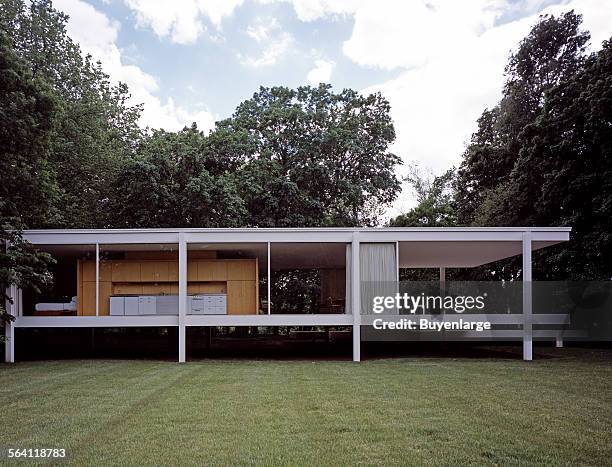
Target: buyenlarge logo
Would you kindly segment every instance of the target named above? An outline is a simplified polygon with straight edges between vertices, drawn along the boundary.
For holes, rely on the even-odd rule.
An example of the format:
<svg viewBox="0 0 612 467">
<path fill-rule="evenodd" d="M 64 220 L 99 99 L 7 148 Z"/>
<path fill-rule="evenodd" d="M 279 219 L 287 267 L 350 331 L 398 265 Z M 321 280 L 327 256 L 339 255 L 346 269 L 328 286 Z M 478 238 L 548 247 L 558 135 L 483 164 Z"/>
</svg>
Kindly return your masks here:
<svg viewBox="0 0 612 467">
<path fill-rule="evenodd" d="M 475 296 L 456 296 L 426 295 L 422 293 L 419 295 L 402 294 L 398 293 L 394 296 L 375 296 L 373 299 L 373 312 L 379 314 L 385 311 L 398 310 L 406 310 L 408 313 L 413 314 L 420 312 L 424 313 L 431 310 L 442 311 L 453 311 L 457 313 L 463 313 L 464 311 L 481 310 L 485 307 L 485 302 L 486 294 Z"/>
</svg>

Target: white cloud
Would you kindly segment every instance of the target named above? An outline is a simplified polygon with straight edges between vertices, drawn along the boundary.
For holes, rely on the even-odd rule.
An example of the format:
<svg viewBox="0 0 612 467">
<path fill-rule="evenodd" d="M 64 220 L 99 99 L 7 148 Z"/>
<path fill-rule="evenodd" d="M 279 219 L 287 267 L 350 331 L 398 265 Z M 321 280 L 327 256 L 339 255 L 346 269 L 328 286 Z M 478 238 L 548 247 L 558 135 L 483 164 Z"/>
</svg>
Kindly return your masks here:
<svg viewBox="0 0 612 467">
<path fill-rule="evenodd" d="M 252 25 L 249 25 L 245 31 L 245 34 L 253 39 L 262 49 L 258 55 L 249 55 L 237 54 L 238 59 L 243 65 L 255 68 L 274 65 L 285 55 L 290 51 L 294 41 L 292 36 L 288 32 L 283 31 L 275 18 L 257 18 Z"/>
<path fill-rule="evenodd" d="M 501 96 L 504 68 L 509 54 L 537 21 L 539 14 L 548 13 L 558 14 L 573 9 L 584 16 L 583 27 L 591 32 L 595 48 L 612 33 L 612 2 L 605 0 L 559 0 L 559 4 L 546 6 L 542 0 L 526 0 L 517 3 L 506 0 L 475 0 L 458 2 L 454 0 L 428 0 L 400 2 L 392 0 L 337 2 L 292 0 L 296 14 L 304 22 L 326 17 L 333 18 L 339 14 L 351 14 L 354 18 L 352 34 L 343 45 L 343 53 L 357 64 L 368 67 L 400 71 L 399 75 L 393 79 L 368 88 L 364 92 L 381 91 L 390 102 L 397 138 L 392 150 L 407 162 L 416 161 L 438 173 L 460 162 L 460 157 L 471 134 L 476 128 L 476 120 L 485 108 L 494 106 Z M 396 207 L 404 210 L 412 203 L 405 193 Z"/>
<path fill-rule="evenodd" d="M 390 0 L 380 0 L 375 3 L 366 3 L 355 12 L 355 22 L 351 37 L 343 45 L 343 52 L 356 63 L 366 66 L 374 66 L 388 69 L 419 66 L 437 58 L 465 52 L 468 45 L 484 31 L 492 27 L 495 20 L 499 13 L 499 9 L 495 0 L 476 0 L 464 2 L 432 0 L 427 2 L 423 1 L 397 2 Z"/>
<path fill-rule="evenodd" d="M 160 37 L 170 36 L 171 41 L 181 44 L 187 44 L 195 42 L 206 29 L 204 22 L 205 18 L 217 29 L 221 28 L 222 20 L 232 14 L 235 9 L 242 4 L 243 0 L 124 0 L 125 4 L 136 13 L 137 24 L 142 27 L 149 27 Z"/>
<path fill-rule="evenodd" d="M 363 3 L 363 1 L 355 0 L 292 0 L 293 6 L 297 16 L 302 21 L 312 21 L 326 17 L 342 16 L 351 13 L 355 12 L 359 4 Z"/>
<path fill-rule="evenodd" d="M 164 102 L 154 94 L 160 89 L 155 77 L 145 72 L 136 65 L 127 64 L 124 56 L 116 44 L 117 35 L 120 27 L 119 23 L 112 21 L 105 15 L 90 5 L 80 0 L 54 0 L 54 7 L 64 12 L 70 16 L 67 28 L 69 36 L 79 44 L 84 52 L 88 53 L 101 62 L 104 70 L 114 81 L 121 81 L 127 84 L 132 95 L 131 104 L 143 103 L 144 107 L 140 122 L 142 126 L 172 130 L 178 130 L 194 121 L 198 123 L 198 127 L 203 130 L 211 129 L 214 125 L 214 116 L 204 109 L 192 110 L 176 105 L 171 98 Z"/>
<path fill-rule="evenodd" d="M 328 83 L 330 80 L 335 64 L 333 61 L 329 61 L 321 59 L 317 59 L 315 62 L 315 66 L 307 75 L 307 79 L 311 84 Z"/>
<path fill-rule="evenodd" d="M 253 24 L 248 26 L 246 30 L 246 34 L 257 42 L 260 43 L 266 40 L 269 40 L 272 32 L 280 27 L 276 18 L 272 18 L 266 21 L 260 18 Z"/>
</svg>

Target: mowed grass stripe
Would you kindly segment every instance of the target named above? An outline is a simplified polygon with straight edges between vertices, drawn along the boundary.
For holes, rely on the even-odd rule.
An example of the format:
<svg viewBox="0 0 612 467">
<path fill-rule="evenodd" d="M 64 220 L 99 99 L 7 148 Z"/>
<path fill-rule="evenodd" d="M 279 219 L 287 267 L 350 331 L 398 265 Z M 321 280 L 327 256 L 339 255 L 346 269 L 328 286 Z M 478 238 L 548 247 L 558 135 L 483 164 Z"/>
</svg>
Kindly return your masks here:
<svg viewBox="0 0 612 467">
<path fill-rule="evenodd" d="M 206 361 L 184 364 L 136 361 L 42 362 L 0 367 L 6 418 L 16 424 L 0 428 L 5 445 L 30 447 L 55 445 L 68 448 L 72 464 L 265 465 L 428 465 L 515 465 L 607 465 L 612 454 L 610 426 L 612 399 L 608 381 L 612 380 L 612 365 L 573 358 L 535 361 L 452 359 L 406 359 L 353 362 Z M 22 379 L 30 376 L 38 382 L 30 391 Z M 23 399 L 18 398 L 16 388 L 23 390 Z"/>
</svg>

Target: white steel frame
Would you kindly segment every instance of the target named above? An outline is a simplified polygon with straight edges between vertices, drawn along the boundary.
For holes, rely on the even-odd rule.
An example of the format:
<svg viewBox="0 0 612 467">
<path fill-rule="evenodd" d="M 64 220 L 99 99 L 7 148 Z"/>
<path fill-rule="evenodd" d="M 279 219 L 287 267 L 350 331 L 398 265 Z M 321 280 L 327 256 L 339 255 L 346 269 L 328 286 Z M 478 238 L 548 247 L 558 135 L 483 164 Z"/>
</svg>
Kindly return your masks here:
<svg viewBox="0 0 612 467">
<path fill-rule="evenodd" d="M 308 228 L 278 229 L 136 229 L 106 230 L 32 230 L 24 232 L 23 237 L 34 245 L 74 245 L 93 244 L 96 248 L 96 316 L 47 317 L 23 316 L 21 304 L 21 291 L 12 285 L 8 295 L 18 298 L 7 305 L 7 309 L 15 318 L 15 322 L 6 324 L 5 361 L 14 363 L 14 328 L 60 327 L 178 327 L 179 362 L 186 361 L 186 326 L 353 326 L 353 361 L 361 361 L 361 325 L 371 325 L 372 316 L 361 314 L 359 243 L 370 242 L 396 243 L 396 261 L 399 265 L 399 242 L 422 241 L 467 242 L 522 242 L 523 304 L 523 360 L 532 360 L 532 342 L 534 337 L 549 337 L 547 333 L 533 332 L 533 325 L 551 319 L 544 315 L 532 315 L 531 295 L 531 252 L 535 242 L 559 243 L 569 240 L 570 228 L 502 227 L 466 228 Z M 263 243 L 267 244 L 268 300 L 267 314 L 257 315 L 187 315 L 187 248 L 189 243 Z M 179 316 L 99 316 L 100 244 L 165 244 L 179 244 Z M 271 243 L 285 243 L 345 243 L 351 245 L 351 264 L 346 266 L 351 269 L 351 314 L 309 314 L 271 315 L 270 264 Z M 445 269 L 440 267 L 440 280 L 445 281 Z M 492 331 L 501 337 L 504 331 Z"/>
</svg>

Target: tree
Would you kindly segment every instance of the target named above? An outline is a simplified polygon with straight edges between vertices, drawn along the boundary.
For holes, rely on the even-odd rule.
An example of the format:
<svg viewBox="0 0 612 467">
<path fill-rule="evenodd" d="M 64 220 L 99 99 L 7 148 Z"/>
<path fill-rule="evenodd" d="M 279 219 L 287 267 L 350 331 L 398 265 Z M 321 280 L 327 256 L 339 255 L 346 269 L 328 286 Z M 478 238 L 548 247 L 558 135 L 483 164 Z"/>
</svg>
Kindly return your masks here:
<svg viewBox="0 0 612 467">
<path fill-rule="evenodd" d="M 605 42 L 601 51 L 586 57 L 584 53 L 589 34 L 580 30 L 581 17 L 570 12 L 558 18 L 544 17 L 511 57 L 507 69 L 509 76 L 501 103 L 492 110 L 483 113 L 459 171 L 456 200 L 460 222 L 469 225 L 561 225 L 573 227 L 570 243 L 559 248 L 551 248 L 534 255 L 535 264 L 546 263 L 546 268 L 535 267 L 535 276 L 540 279 L 610 279 L 612 275 L 611 219 L 612 194 L 611 183 L 612 111 L 610 42 Z"/>
<path fill-rule="evenodd" d="M 521 152 L 511 176 L 512 190 L 500 198 L 501 206 L 512 206 L 508 216 L 525 219 L 529 224 L 558 225 L 570 225 L 573 229 L 570 244 L 543 258 L 549 265 L 553 276 L 568 276 L 575 279 L 592 279 L 609 280 L 612 276 L 612 159 L 612 41 L 605 41 L 601 50 L 588 58 L 583 68 L 550 90 L 541 116 L 521 134 Z"/>
<path fill-rule="evenodd" d="M 115 226 L 149 227 L 164 226 L 237 227 L 296 227 L 376 224 L 378 213 L 395 198 L 400 186 L 393 169 L 401 160 L 386 150 L 394 136 L 387 103 L 379 94 L 363 97 L 348 89 L 335 95 L 327 85 L 317 88 L 263 88 L 250 99 L 240 104 L 232 117 L 217 123 L 215 130 L 206 136 L 194 126 L 175 133 L 154 131 L 144 139 L 137 152 L 137 157 L 125 163 L 112 190 L 122 195 L 109 202 Z"/>
<path fill-rule="evenodd" d="M 231 118 L 218 123 L 215 133 L 222 131 L 244 136 L 243 147 L 249 147 L 244 168 L 245 175 L 242 192 L 251 217 L 249 225 L 262 226 L 326 226 L 374 225 L 385 207 L 395 199 L 401 187 L 393 171 L 402 160 L 387 151 L 396 136 L 389 113 L 389 103 L 379 94 L 363 96 L 348 88 L 338 93 L 332 92 L 330 85 L 321 85 L 316 88 L 305 86 L 294 90 L 283 87 L 262 88 L 250 99 L 240 104 Z"/>
<path fill-rule="evenodd" d="M 0 200 L 3 204 L 0 216 L 15 216 L 19 212 L 27 211 L 30 217 L 41 217 L 53 210 L 53 199 L 56 195 L 54 183 L 54 175 L 48 161 L 50 135 L 53 125 L 53 116 L 56 106 L 56 102 L 50 89 L 41 80 L 33 78 L 26 65 L 10 48 L 7 37 L 0 32 L 0 145 L 2 149 L 0 160 Z"/>
<path fill-rule="evenodd" d="M 390 221 L 389 225 L 393 227 L 414 227 L 418 226 L 429 227 L 447 227 L 456 225 L 456 218 L 453 203 L 453 189 L 452 184 L 454 176 L 454 168 L 447 170 L 444 174 L 434 177 L 430 174 L 425 174 L 420 171 L 417 166 L 412 166 L 405 180 L 412 186 L 416 194 L 417 206 Z"/>
<path fill-rule="evenodd" d="M 488 225 L 508 225 L 506 219 L 488 215 L 489 208 L 496 205 L 498 195 L 507 189 L 504 185 L 518 158 L 520 148 L 519 135 L 526 126 L 534 122 L 542 110 L 547 91 L 576 72 L 583 65 L 585 49 L 590 37 L 588 33 L 580 30 L 581 16 L 571 11 L 557 17 L 550 15 L 542 16 L 526 38 L 520 43 L 517 51 L 510 56 L 506 71 L 506 80 L 501 101 L 495 108 L 485 110 L 478 121 L 478 128 L 464 154 L 458 171 L 456 196 L 459 222 L 463 224 Z"/>
<path fill-rule="evenodd" d="M 0 163 L 0 325 L 12 319 L 5 309 L 5 303 L 14 299 L 5 292 L 10 284 L 37 289 L 49 281 L 46 266 L 51 262 L 48 256 L 31 250 L 20 234 L 23 225 L 19 213 L 27 210 L 33 215 L 40 216 L 44 210 L 50 209 L 50 193 L 53 189 L 52 177 L 46 159 L 50 131 L 52 127 L 55 102 L 48 88 L 39 79 L 34 79 L 25 64 L 11 49 L 7 37 L 0 31 L 0 145 L 3 149 Z"/>
<path fill-rule="evenodd" d="M 54 126 L 49 135 L 49 145 L 47 153 L 47 166 L 55 186 L 48 200 L 52 209 L 29 209 L 20 213 L 25 223 L 30 227 L 104 227 L 106 223 L 104 204 L 112 194 L 109 190 L 123 162 L 131 156 L 142 135 L 137 125 L 141 108 L 127 105 L 129 94 L 125 84 L 112 85 L 99 62 L 95 63 L 90 56 L 83 56 L 79 48 L 66 33 L 67 16 L 53 8 L 50 0 L 35 0 L 27 4 L 21 0 L 6 0 L 0 4 L 0 29 L 9 39 L 9 47 L 29 69 L 33 78 L 45 83 L 54 96 L 57 104 L 54 110 Z"/>
<path fill-rule="evenodd" d="M 237 165 L 216 152 L 217 139 L 207 137 L 194 125 L 176 133 L 160 130 L 154 131 L 144 140 L 135 157 L 124 165 L 112 190 L 118 194 L 109 201 L 109 217 L 114 227 L 231 227 L 244 225 L 248 216 L 239 192 Z"/>
</svg>

